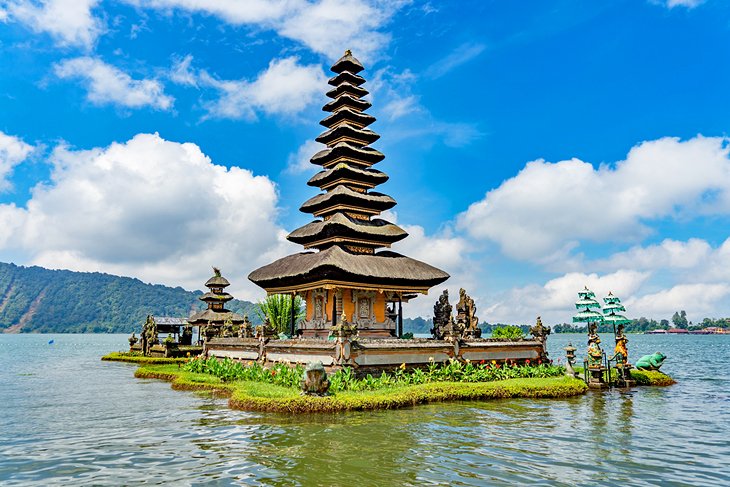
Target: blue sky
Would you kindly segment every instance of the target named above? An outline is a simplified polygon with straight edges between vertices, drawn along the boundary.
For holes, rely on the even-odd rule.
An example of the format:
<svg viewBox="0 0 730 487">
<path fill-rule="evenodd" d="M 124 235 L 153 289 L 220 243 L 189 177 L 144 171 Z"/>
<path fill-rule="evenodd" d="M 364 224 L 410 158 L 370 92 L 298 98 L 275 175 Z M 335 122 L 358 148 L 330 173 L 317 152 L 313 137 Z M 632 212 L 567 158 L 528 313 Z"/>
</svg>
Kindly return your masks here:
<svg viewBox="0 0 730 487">
<path fill-rule="evenodd" d="M 0 221 L 6 230 L 0 237 L 0 260 L 21 264 L 109 272 L 191 289 L 200 288 L 213 264 L 223 268 L 239 297 L 256 300 L 262 293 L 245 278 L 251 269 L 299 249 L 283 239 L 288 232 L 310 220 L 297 209 L 314 191 L 304 183 L 315 168 L 306 162 L 316 150 L 329 67 L 348 47 L 364 63 L 380 140 L 374 146 L 387 155 L 380 168 L 392 177 L 381 189 L 400 202 L 389 215 L 412 235 L 394 249 L 444 268 L 453 275 L 446 284 L 454 295 L 462 285 L 475 297 L 482 320 L 527 323 L 540 314 L 549 322 L 569 320 L 576 292 L 587 283 L 600 295 L 612 291 L 624 299 L 630 316 L 669 317 L 676 309 L 686 309 L 692 320 L 730 315 L 730 240 L 730 163 L 726 140 L 730 105 L 730 6 L 720 0 L 460 2 L 349 0 L 123 0 L 0 0 Z M 406 314 L 428 316 L 437 292 L 410 304 Z"/>
</svg>

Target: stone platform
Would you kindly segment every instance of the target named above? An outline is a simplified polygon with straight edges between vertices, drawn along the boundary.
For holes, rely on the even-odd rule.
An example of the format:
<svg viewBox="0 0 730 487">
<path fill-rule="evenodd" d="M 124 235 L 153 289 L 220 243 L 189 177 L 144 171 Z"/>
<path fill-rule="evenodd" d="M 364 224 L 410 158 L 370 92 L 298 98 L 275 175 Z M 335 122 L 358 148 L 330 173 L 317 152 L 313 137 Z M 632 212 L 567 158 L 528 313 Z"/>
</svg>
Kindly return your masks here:
<svg viewBox="0 0 730 487">
<path fill-rule="evenodd" d="M 404 364 L 408 367 L 420 367 L 432 362 L 441 363 L 453 359 L 463 361 L 481 362 L 532 361 L 546 358 L 542 342 L 534 340 L 468 339 L 455 341 L 428 339 L 380 339 L 360 338 L 327 340 L 314 338 L 272 340 L 237 338 L 213 338 L 205 344 L 205 354 L 210 357 L 257 361 L 264 363 L 286 362 L 303 364 L 320 360 L 328 368 L 347 366 L 363 370 L 383 370 L 395 368 Z"/>
</svg>

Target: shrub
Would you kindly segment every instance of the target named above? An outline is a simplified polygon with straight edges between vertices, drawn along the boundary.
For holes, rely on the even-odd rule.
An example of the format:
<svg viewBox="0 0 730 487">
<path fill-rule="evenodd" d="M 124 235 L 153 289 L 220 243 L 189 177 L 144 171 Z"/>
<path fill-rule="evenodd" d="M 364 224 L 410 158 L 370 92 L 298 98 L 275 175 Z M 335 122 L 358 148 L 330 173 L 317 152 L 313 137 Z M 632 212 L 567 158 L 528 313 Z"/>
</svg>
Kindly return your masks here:
<svg viewBox="0 0 730 487">
<path fill-rule="evenodd" d="M 518 339 L 523 339 L 524 335 L 522 329 L 518 326 L 510 325 L 493 328 L 491 336 L 493 338 Z"/>
</svg>

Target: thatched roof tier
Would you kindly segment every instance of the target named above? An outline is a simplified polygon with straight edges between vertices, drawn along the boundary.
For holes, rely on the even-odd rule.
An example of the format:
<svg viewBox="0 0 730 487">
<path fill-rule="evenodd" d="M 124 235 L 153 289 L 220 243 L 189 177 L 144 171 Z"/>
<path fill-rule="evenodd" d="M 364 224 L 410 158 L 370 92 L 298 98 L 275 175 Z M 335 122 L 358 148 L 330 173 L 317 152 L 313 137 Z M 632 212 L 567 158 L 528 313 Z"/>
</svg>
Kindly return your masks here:
<svg viewBox="0 0 730 487">
<path fill-rule="evenodd" d="M 333 86 L 337 86 L 342 83 L 346 82 L 356 86 L 360 86 L 366 82 L 364 78 L 356 74 L 346 71 L 341 72 L 328 80 L 328 84 Z"/>
<path fill-rule="evenodd" d="M 365 146 L 375 142 L 381 136 L 369 129 L 364 129 L 351 125 L 348 123 L 343 123 L 323 133 L 314 140 L 327 145 L 332 146 L 340 142 L 345 142 L 357 146 Z"/>
<path fill-rule="evenodd" d="M 369 189 L 387 181 L 389 178 L 385 173 L 371 168 L 365 169 L 358 168 L 345 163 L 340 163 L 330 169 L 323 170 L 313 175 L 307 183 L 308 185 L 326 189 L 337 184 L 346 184 L 352 186 L 358 186 Z"/>
<path fill-rule="evenodd" d="M 353 110 L 346 107 L 333 113 L 321 121 L 320 124 L 328 128 L 332 128 L 337 125 L 345 123 L 361 128 L 366 127 L 371 124 L 376 120 L 373 116 L 365 113 Z"/>
<path fill-rule="evenodd" d="M 206 287 L 213 288 L 224 288 L 230 285 L 229 281 L 225 278 L 219 275 L 215 275 L 209 279 L 205 284 Z"/>
<path fill-rule="evenodd" d="M 351 253 L 336 245 L 318 252 L 307 252 L 287 256 L 254 271 L 248 276 L 250 280 L 270 293 L 300 291 L 330 286 L 400 292 L 408 291 L 425 293 L 430 288 L 443 282 L 449 278 L 448 274 L 423 262 L 389 251 L 385 251 L 375 254 L 357 254 Z"/>
<path fill-rule="evenodd" d="M 355 97 L 348 94 L 344 94 L 328 103 L 323 106 L 323 110 L 329 112 L 334 112 L 344 108 L 349 107 L 356 110 L 363 111 L 371 107 L 373 105 L 369 102 Z"/>
<path fill-rule="evenodd" d="M 234 324 L 239 324 L 243 323 L 244 319 L 241 315 L 232 312 L 228 310 L 215 311 L 210 309 L 206 309 L 194 315 L 187 320 L 191 325 L 204 325 L 213 324 L 222 325 L 225 321 L 230 320 Z"/>
<path fill-rule="evenodd" d="M 364 167 L 368 167 L 378 162 L 382 161 L 385 157 L 382 153 L 374 149 L 367 147 L 358 147 L 344 142 L 340 142 L 332 147 L 320 151 L 313 156 L 310 160 L 313 164 L 329 167 L 339 162 L 347 162 L 350 164 L 356 164 Z"/>
<path fill-rule="evenodd" d="M 326 193 L 317 195 L 309 199 L 301 206 L 300 211 L 307 213 L 311 213 L 318 217 L 327 215 L 340 210 L 351 210 L 361 212 L 365 214 L 378 214 L 383 211 L 391 208 L 396 205 L 396 201 L 390 196 L 380 193 L 375 192 L 367 193 L 361 193 L 352 190 L 343 185 L 339 185 Z"/>
<path fill-rule="evenodd" d="M 346 93 L 352 96 L 360 98 L 365 96 L 370 93 L 365 89 L 359 86 L 347 82 L 343 82 L 334 88 L 326 93 L 326 97 L 327 96 L 334 99 L 341 95 Z"/>
<path fill-rule="evenodd" d="M 350 50 L 347 50 L 343 56 L 331 67 L 331 71 L 337 73 L 341 73 L 345 71 L 356 74 L 364 70 L 363 66 L 352 54 Z"/>
<path fill-rule="evenodd" d="M 218 293 L 208 292 L 199 297 L 200 301 L 211 302 L 227 302 L 233 299 L 233 296 L 228 293 L 222 292 L 224 293 Z"/>
<path fill-rule="evenodd" d="M 287 239 L 295 243 L 303 244 L 305 248 L 314 247 L 322 247 L 338 243 L 372 246 L 376 248 L 386 246 L 403 239 L 408 235 L 406 231 L 396 225 L 381 219 L 361 220 L 351 218 L 342 213 L 335 213 L 332 217 L 325 221 L 318 220 L 299 228 L 288 235 Z"/>
</svg>

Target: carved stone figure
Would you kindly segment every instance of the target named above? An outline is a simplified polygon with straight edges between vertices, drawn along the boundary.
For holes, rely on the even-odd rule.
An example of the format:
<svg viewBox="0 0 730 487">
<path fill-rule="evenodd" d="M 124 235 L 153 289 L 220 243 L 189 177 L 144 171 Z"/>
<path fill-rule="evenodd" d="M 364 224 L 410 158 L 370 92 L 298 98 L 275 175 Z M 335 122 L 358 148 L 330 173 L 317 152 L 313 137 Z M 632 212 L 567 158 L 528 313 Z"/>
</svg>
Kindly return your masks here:
<svg viewBox="0 0 730 487">
<path fill-rule="evenodd" d="M 636 363 L 636 368 L 640 370 L 659 370 L 663 363 L 667 358 L 664 354 L 660 352 L 656 352 L 656 353 L 649 355 L 642 356 Z"/>
<path fill-rule="evenodd" d="M 136 337 L 134 331 L 131 336 L 128 339 L 130 345 L 130 349 L 138 342 L 138 338 Z"/>
<path fill-rule="evenodd" d="M 546 358 L 548 354 L 547 351 L 547 337 L 551 332 L 551 328 L 543 326 L 540 315 L 538 316 L 536 322 L 534 326 L 530 328 L 530 333 L 534 338 L 537 341 L 541 342 L 543 347 L 543 357 L 541 358 Z"/>
<path fill-rule="evenodd" d="M 267 317 L 262 325 L 256 327 L 257 338 L 274 339 L 278 339 L 279 337 L 278 333 L 275 327 L 271 323 Z"/>
<path fill-rule="evenodd" d="M 183 328 L 183 332 L 180 336 L 179 341 L 180 345 L 192 345 L 192 341 L 193 333 L 192 326 L 188 324 Z"/>
<path fill-rule="evenodd" d="M 152 316 L 148 314 L 145 326 L 145 339 L 146 337 L 145 344 L 144 355 L 149 355 L 152 347 L 157 344 L 159 340 L 158 337 L 157 327 L 155 322 Z"/>
<path fill-rule="evenodd" d="M 616 346 L 615 344 L 614 355 L 610 358 L 616 361 L 617 366 L 624 366 L 628 365 L 628 354 L 627 347 L 628 339 L 624 333 L 624 325 L 618 325 L 618 329 L 615 338 Z"/>
<path fill-rule="evenodd" d="M 597 327 L 595 324 L 590 324 L 589 327 L 587 356 L 589 368 L 600 368 L 603 366 L 602 359 L 603 352 L 600 346 L 601 341 L 596 331 Z"/>
<path fill-rule="evenodd" d="M 239 338 L 254 338 L 254 330 L 252 325 L 249 320 L 248 315 L 244 315 L 244 319 L 243 323 L 239 326 Z"/>
<path fill-rule="evenodd" d="M 234 335 L 233 324 L 231 317 L 229 316 L 230 317 L 226 318 L 223 324 L 221 332 L 221 336 L 224 337 L 233 337 Z"/>
<path fill-rule="evenodd" d="M 448 290 L 444 290 L 434 306 L 434 310 L 433 327 L 430 331 L 436 340 L 443 340 L 448 333 L 453 333 L 453 329 L 452 306 L 449 302 Z"/>
<path fill-rule="evenodd" d="M 301 383 L 302 395 L 310 395 L 323 396 L 327 395 L 330 385 L 327 375 L 322 362 L 310 362 L 305 369 Z"/>
<path fill-rule="evenodd" d="M 460 298 L 457 304 L 457 317 L 456 319 L 457 329 L 462 330 L 465 337 L 470 338 L 481 338 L 481 330 L 478 325 L 478 318 L 475 314 L 476 308 L 474 301 L 466 292 L 462 287 L 460 290 Z"/>
</svg>

